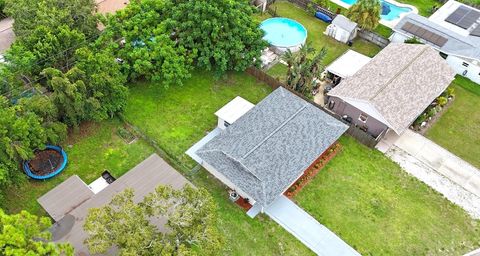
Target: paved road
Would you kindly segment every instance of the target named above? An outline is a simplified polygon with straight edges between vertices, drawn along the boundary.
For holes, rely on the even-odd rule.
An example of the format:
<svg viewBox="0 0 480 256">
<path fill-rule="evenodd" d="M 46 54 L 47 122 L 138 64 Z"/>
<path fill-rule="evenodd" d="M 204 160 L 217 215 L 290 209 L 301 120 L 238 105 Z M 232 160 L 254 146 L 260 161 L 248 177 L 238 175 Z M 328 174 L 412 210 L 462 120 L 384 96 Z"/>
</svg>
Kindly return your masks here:
<svg viewBox="0 0 480 256">
<path fill-rule="evenodd" d="M 340 238 L 331 231 L 321 224 L 311 216 L 285 196 L 281 196 L 271 205 L 264 212 L 318 255 L 327 256 L 359 256 L 360 254 L 352 248 Z"/>
</svg>

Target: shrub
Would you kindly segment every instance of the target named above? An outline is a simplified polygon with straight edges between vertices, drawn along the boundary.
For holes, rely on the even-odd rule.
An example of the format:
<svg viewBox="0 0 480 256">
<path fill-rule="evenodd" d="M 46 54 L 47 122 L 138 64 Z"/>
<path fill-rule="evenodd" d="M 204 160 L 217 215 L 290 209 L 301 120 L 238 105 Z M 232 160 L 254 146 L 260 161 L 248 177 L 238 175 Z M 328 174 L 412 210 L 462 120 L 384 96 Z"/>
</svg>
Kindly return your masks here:
<svg viewBox="0 0 480 256">
<path fill-rule="evenodd" d="M 438 100 L 436 100 L 440 107 L 441 105 L 442 107 L 446 105 L 448 101 L 448 99 L 446 97 L 442 96 L 441 96 L 436 99 Z"/>
</svg>

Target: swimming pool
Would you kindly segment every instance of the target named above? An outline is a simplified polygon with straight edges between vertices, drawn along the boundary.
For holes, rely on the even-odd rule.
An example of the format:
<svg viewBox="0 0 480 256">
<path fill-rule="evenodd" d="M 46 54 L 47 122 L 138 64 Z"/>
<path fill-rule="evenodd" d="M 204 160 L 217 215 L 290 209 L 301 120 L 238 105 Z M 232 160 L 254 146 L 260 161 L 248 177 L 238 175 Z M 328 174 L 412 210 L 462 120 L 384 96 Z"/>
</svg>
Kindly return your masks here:
<svg viewBox="0 0 480 256">
<path fill-rule="evenodd" d="M 278 17 L 276 18 L 271 18 L 264 21 L 260 24 L 260 28 L 266 32 L 263 38 L 265 40 L 275 47 L 280 51 L 286 51 L 288 48 L 292 51 L 296 51 L 305 43 L 307 36 L 307 31 L 303 25 L 296 21 L 291 19 Z"/>
<path fill-rule="evenodd" d="M 399 18 L 401 14 L 411 12 L 413 11 L 413 9 L 408 7 L 401 7 L 389 2 L 384 0 L 380 0 L 382 7 L 381 20 L 391 21 Z M 339 0 L 346 4 L 351 5 L 355 4 L 358 0 Z"/>
</svg>

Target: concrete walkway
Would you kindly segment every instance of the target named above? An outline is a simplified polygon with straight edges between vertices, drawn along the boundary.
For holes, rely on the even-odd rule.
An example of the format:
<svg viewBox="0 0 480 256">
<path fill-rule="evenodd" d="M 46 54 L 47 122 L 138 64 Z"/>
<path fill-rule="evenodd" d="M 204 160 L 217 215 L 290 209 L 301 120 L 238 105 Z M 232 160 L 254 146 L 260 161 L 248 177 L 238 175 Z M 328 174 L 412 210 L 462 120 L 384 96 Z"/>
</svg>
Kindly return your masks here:
<svg viewBox="0 0 480 256">
<path fill-rule="evenodd" d="M 398 163 L 403 169 L 428 185 L 443 195 L 452 202 L 464 208 L 472 217 L 480 219 L 480 171 L 468 163 L 431 141 L 421 135 L 407 129 L 401 136 L 395 136 L 389 133 L 378 146 L 378 149 L 382 151 L 394 161 Z"/>
<path fill-rule="evenodd" d="M 286 197 L 285 196 L 281 196 L 265 210 L 265 213 L 298 239 L 309 248 L 318 255 L 327 256 L 357 256 L 361 255 L 341 239 L 298 206 Z"/>
</svg>

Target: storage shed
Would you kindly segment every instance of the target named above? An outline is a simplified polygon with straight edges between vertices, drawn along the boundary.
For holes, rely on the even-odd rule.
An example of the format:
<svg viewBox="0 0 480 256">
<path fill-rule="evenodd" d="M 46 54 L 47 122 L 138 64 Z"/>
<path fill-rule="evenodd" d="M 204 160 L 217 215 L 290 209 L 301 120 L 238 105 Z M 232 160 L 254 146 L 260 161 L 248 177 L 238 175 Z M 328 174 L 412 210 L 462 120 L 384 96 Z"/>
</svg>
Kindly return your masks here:
<svg viewBox="0 0 480 256">
<path fill-rule="evenodd" d="M 332 37 L 338 41 L 345 43 L 347 43 L 353 40 L 357 35 L 357 31 L 358 27 L 357 23 L 354 22 L 350 20 L 344 16 L 339 14 L 334 18 L 332 22 L 326 29 L 325 34 L 331 37 Z"/>
</svg>

